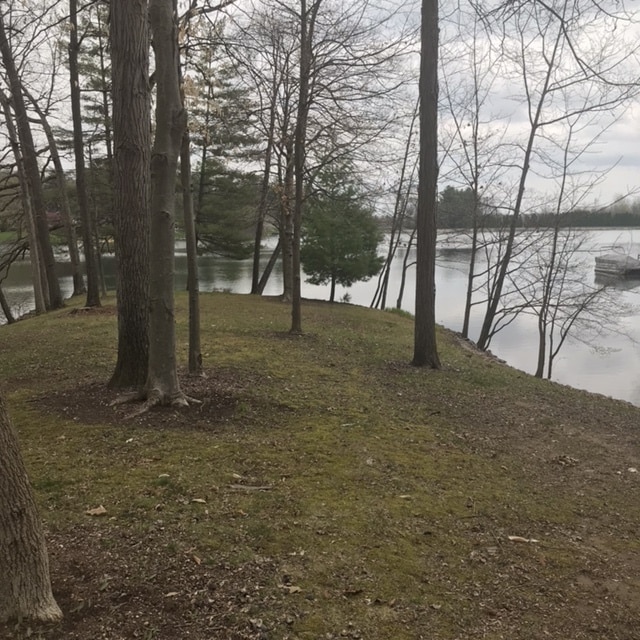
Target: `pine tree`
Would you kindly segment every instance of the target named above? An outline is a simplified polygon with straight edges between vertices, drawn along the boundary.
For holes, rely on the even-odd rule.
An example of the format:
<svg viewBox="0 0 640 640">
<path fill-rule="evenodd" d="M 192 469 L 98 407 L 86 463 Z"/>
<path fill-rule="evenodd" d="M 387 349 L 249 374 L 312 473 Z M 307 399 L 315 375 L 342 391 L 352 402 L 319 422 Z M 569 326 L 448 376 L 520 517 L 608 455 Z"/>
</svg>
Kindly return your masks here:
<svg viewBox="0 0 640 640">
<path fill-rule="evenodd" d="M 321 176 L 314 195 L 309 200 L 302 227 L 301 262 L 308 276 L 307 281 L 313 284 L 331 284 L 330 301 L 334 302 L 337 283 L 348 288 L 357 281 L 367 280 L 379 272 L 383 263 L 383 258 L 378 256 L 377 249 L 382 237 L 380 229 L 371 209 L 365 203 L 364 196 L 350 180 L 352 174 L 328 168 Z"/>
</svg>

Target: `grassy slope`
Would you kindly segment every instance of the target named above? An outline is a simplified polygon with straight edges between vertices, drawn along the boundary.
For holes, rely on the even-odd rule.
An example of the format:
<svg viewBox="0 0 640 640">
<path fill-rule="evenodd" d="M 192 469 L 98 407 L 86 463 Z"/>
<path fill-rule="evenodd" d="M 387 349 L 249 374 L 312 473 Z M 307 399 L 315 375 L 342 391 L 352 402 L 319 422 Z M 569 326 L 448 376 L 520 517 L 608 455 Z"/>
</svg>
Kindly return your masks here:
<svg viewBox="0 0 640 640">
<path fill-rule="evenodd" d="M 48 409 L 46 398 L 107 380 L 115 360 L 115 316 L 72 314 L 67 309 L 0 329 L 1 378 L 48 529 L 57 536 L 81 526 L 99 532 L 104 550 L 117 543 L 116 531 L 140 538 L 156 535 L 161 521 L 163 551 L 168 557 L 194 554 L 198 561 L 190 570 L 221 562 L 231 569 L 252 561 L 276 567 L 261 588 L 269 595 L 239 614 L 261 619 L 271 638 L 534 638 L 635 638 L 639 591 L 637 523 L 640 516 L 637 475 L 627 469 L 640 465 L 639 449 L 633 429 L 640 413 L 628 405 L 534 379 L 470 350 L 447 331 L 439 334 L 443 371 L 416 370 L 407 364 L 412 350 L 412 320 L 399 315 L 343 305 L 307 303 L 304 309 L 305 336 L 289 337 L 289 307 L 273 300 L 211 293 L 202 297 L 203 354 L 210 381 L 229 385 L 233 409 L 209 428 L 198 423 L 198 408 L 191 409 L 195 429 L 167 422 L 167 410 L 137 422 L 99 420 L 88 425 L 70 409 L 66 414 Z M 185 362 L 185 299 L 179 296 L 180 358 Z M 103 504 L 110 518 L 90 519 L 85 510 Z M 234 485 L 269 486 L 269 490 L 242 490 Z M 511 535 L 537 539 L 531 543 L 509 541 Z"/>
</svg>

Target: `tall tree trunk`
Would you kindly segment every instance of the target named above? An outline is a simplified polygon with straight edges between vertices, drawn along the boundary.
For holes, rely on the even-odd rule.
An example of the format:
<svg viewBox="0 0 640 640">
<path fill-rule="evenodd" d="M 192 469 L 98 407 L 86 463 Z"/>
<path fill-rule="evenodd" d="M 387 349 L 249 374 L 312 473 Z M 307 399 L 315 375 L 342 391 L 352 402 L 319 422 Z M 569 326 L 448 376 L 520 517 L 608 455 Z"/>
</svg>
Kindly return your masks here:
<svg viewBox="0 0 640 640">
<path fill-rule="evenodd" d="M 405 290 L 407 273 L 409 266 L 409 257 L 411 249 L 412 248 L 416 233 L 416 229 L 414 228 L 411 233 L 408 241 L 403 261 L 399 291 L 396 303 L 396 308 L 401 309 Z"/>
<path fill-rule="evenodd" d="M 101 295 L 107 297 L 107 291 L 102 258 L 102 250 L 97 221 L 98 217 L 98 207 L 95 186 L 95 176 L 93 172 L 89 172 L 89 190 L 90 200 L 92 204 L 91 214 L 93 218 L 94 242 L 95 243 L 97 264 Z M 87 144 L 88 159 L 89 167 L 93 167 L 92 148 L 92 143 Z M 111 187 L 113 185 L 113 161 L 111 161 L 109 170 Z M 113 193 L 112 189 L 110 195 L 112 200 Z M 108 242 L 107 242 L 107 253 L 109 249 Z"/>
<path fill-rule="evenodd" d="M 112 180 L 113 176 L 113 141 L 112 124 L 110 104 L 110 89 L 111 79 L 108 72 L 105 59 L 106 47 L 103 36 L 106 32 L 100 7 L 99 5 L 96 12 L 97 16 L 98 50 L 100 77 L 100 88 L 102 100 L 104 136 L 109 175 Z"/>
<path fill-rule="evenodd" d="M 7 131 L 15 160 L 20 188 L 20 197 L 28 235 L 30 263 L 34 293 L 35 310 L 37 314 L 45 312 L 48 305 L 48 290 L 46 280 L 46 275 L 42 266 L 39 246 L 36 233 L 30 194 L 17 134 L 12 117 L 9 98 L 0 89 L 0 99 L 5 117 Z"/>
<path fill-rule="evenodd" d="M 191 147 L 189 130 L 186 126 L 182 140 L 180 156 L 180 167 L 183 202 L 184 228 L 186 241 L 187 255 L 187 285 L 189 304 L 189 329 L 188 368 L 190 373 L 194 375 L 202 375 L 202 360 L 200 332 L 199 283 L 197 260 L 196 236 L 191 175 Z"/>
<path fill-rule="evenodd" d="M 115 388 L 143 387 L 147 377 L 148 357 L 149 259 L 149 200 L 151 128 L 150 119 L 148 6 L 147 0 L 112 0 L 110 27 L 113 87 L 114 149 L 114 229 L 117 266 L 116 285 L 118 308 L 118 354 L 116 366 L 108 386 Z"/>
<path fill-rule="evenodd" d="M 69 56 L 69 70 L 71 90 L 71 103 L 72 111 L 76 188 L 80 218 L 82 223 L 82 233 L 87 283 L 87 290 L 86 307 L 97 307 L 101 306 L 100 299 L 99 284 L 96 251 L 94 244 L 93 219 L 89 210 L 85 170 L 84 145 L 82 127 L 81 101 L 78 68 L 78 53 L 79 49 L 77 15 L 77 0 L 69 0 L 70 16 L 70 31 L 68 52 Z"/>
<path fill-rule="evenodd" d="M 0 285 L 0 307 L 5 317 L 7 324 L 11 324 L 15 322 L 15 318 L 13 315 L 11 308 L 1 287 L 1 282 Z"/>
<path fill-rule="evenodd" d="M 197 253 L 197 240 L 195 223 L 191 160 L 191 142 L 190 131 L 185 119 L 185 125 L 180 148 L 180 175 L 182 194 L 184 228 L 187 256 L 187 284 L 189 311 L 188 371 L 192 375 L 202 375 L 202 361 L 200 327 L 199 284 Z M 182 67 L 178 59 L 179 86 L 182 107 L 186 110 L 186 102 L 184 90 L 184 79 Z M 174 2 L 174 11 L 176 7 Z"/>
<path fill-rule="evenodd" d="M 267 146 L 265 152 L 265 158 L 256 225 L 253 255 L 252 276 L 252 282 L 251 293 L 256 295 L 259 291 L 260 277 L 260 262 L 262 239 L 264 228 L 264 224 L 268 207 L 268 200 L 271 175 L 271 170 L 274 141 L 276 114 L 277 86 L 277 79 L 274 73 L 270 103 L 270 110 L 269 123 L 267 135 Z"/>
<path fill-rule="evenodd" d="M 259 281 L 257 292 L 259 295 L 263 295 L 266 285 L 281 252 L 281 243 L 280 238 L 269 259 L 262 275 Z"/>
<path fill-rule="evenodd" d="M 476 192 L 475 199 L 473 216 L 472 237 L 471 252 L 467 276 L 467 285 L 465 299 L 463 322 L 462 333 L 463 337 L 468 338 L 473 298 L 473 292 L 476 275 L 475 271 L 478 249 L 479 220 L 479 203 Z"/>
<path fill-rule="evenodd" d="M 178 36 L 174 10 L 174 0 L 150 0 L 149 13 L 156 63 L 157 94 L 156 101 L 156 129 L 151 161 L 152 194 L 151 201 L 151 231 L 149 333 L 149 367 L 145 391 L 148 402 L 152 404 L 186 404 L 186 400 L 180 389 L 177 375 L 174 300 L 174 266 L 175 182 L 180 151 L 187 120 L 180 93 L 179 78 Z"/>
<path fill-rule="evenodd" d="M 204 199 L 206 183 L 206 163 L 208 148 L 205 135 L 201 150 L 199 173 L 198 180 L 198 187 L 197 196 L 194 209 L 194 215 L 196 230 L 196 241 L 198 237 L 198 226 L 201 222 L 201 212 Z M 207 123 L 208 121 L 208 113 L 207 115 Z"/>
<path fill-rule="evenodd" d="M 49 236 L 49 231 L 41 180 L 37 157 L 20 79 L 6 32 L 3 17 L 0 13 L 0 50 L 12 96 L 18 135 L 22 152 L 25 173 L 32 202 L 36 233 L 45 273 L 48 292 L 48 308 L 55 309 L 63 307 L 63 300 L 56 272 L 55 259 Z"/>
<path fill-rule="evenodd" d="M 292 292 L 291 333 L 296 334 L 302 333 L 301 294 L 301 274 L 300 251 L 302 216 L 304 193 L 304 171 L 306 163 L 306 136 L 309 107 L 309 90 L 312 56 L 313 29 L 316 15 L 319 5 L 319 0 L 314 0 L 311 9 L 307 11 L 307 0 L 300 0 L 300 15 L 301 19 L 300 32 L 300 72 L 299 91 L 294 142 L 294 161 L 295 191 L 293 217 L 292 260 L 293 291 Z"/>
<path fill-rule="evenodd" d="M 293 295 L 293 264 L 292 257 L 293 235 L 293 218 L 294 182 L 293 149 L 292 144 L 288 140 L 284 153 L 284 158 L 286 162 L 284 169 L 284 176 L 280 176 L 280 219 L 279 232 L 282 260 L 283 288 L 282 298 L 283 302 L 291 302 Z"/>
<path fill-rule="evenodd" d="M 201 213 L 204 200 L 206 184 L 206 164 L 209 147 L 209 134 L 212 118 L 211 109 L 211 105 L 213 101 L 213 87 L 210 81 L 207 86 L 205 121 L 203 129 L 202 144 L 200 156 L 200 161 L 197 196 L 194 208 L 196 248 L 198 241 L 198 229 L 201 222 Z"/>
<path fill-rule="evenodd" d="M 418 194 L 415 321 L 413 365 L 440 368 L 436 337 L 435 308 L 435 256 L 437 229 L 436 214 L 438 166 L 437 149 L 438 70 L 438 0 L 422 0 L 422 7 L 420 85 L 420 160 Z"/>
<path fill-rule="evenodd" d="M 20 451 L 17 436 L 9 417 L 2 396 L 0 396 L 0 576 L 0 623 L 23 619 L 47 622 L 59 620 L 63 615 L 52 594 L 46 546 L 36 506 Z"/>
<path fill-rule="evenodd" d="M 541 316 L 538 319 L 538 344 L 537 367 L 534 376 L 538 378 L 543 378 L 546 360 L 546 327 Z"/>
<path fill-rule="evenodd" d="M 39 118 L 49 146 L 49 153 L 53 161 L 58 189 L 62 204 L 61 213 L 68 244 L 73 283 L 73 295 L 78 296 L 86 293 L 85 283 L 82 275 L 76 233 L 67 192 L 67 184 L 64 169 L 60 157 L 56 140 L 53 131 L 45 114 L 29 91 L 25 89 L 25 94 L 30 101 Z"/>
</svg>

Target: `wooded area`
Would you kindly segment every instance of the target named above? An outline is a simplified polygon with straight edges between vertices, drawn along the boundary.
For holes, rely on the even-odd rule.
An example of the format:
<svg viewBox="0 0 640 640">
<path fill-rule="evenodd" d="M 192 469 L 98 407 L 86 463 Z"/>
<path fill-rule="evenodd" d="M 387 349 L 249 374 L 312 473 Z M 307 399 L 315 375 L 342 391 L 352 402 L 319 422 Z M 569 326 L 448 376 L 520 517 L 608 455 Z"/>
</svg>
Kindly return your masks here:
<svg viewBox="0 0 640 640">
<path fill-rule="evenodd" d="M 438 224 L 462 230 L 470 249 L 463 335 L 487 351 L 494 335 L 521 313 L 536 315 L 539 338 L 537 377 L 551 376 L 553 361 L 569 332 L 604 316 L 608 304 L 606 287 L 573 278 L 574 258 L 583 245 L 575 225 L 629 213 L 632 190 L 596 207 L 590 204 L 616 164 L 587 163 L 608 129 L 619 120 L 638 95 L 638 44 L 634 29 L 635 14 L 618 2 L 542 0 L 475 3 L 309 0 L 199 2 L 192 0 L 95 0 L 81 5 L 75 0 L 27 0 L 0 6 L 0 104 L 0 305 L 9 324 L 14 318 L 1 287 L 14 261 L 29 256 L 37 315 L 64 306 L 56 265 L 55 247 L 64 246 L 73 269 L 74 294 L 85 296 L 85 308 L 99 309 L 104 288 L 100 264 L 101 252 L 114 250 L 117 262 L 117 361 L 106 386 L 124 392 L 117 402 L 139 401 L 131 416 L 145 413 L 156 405 L 178 407 L 200 403 L 181 389 L 176 341 L 174 258 L 176 234 L 185 239 L 189 265 L 189 374 L 201 376 L 206 359 L 201 347 L 197 255 L 213 252 L 240 259 L 252 257 L 252 294 L 261 294 L 277 260 L 283 268 L 282 302 L 290 306 L 290 335 L 305 335 L 301 281 L 330 282 L 332 302 L 336 286 L 378 276 L 378 288 L 371 307 L 387 308 L 390 268 L 401 242 L 417 251 L 414 265 L 405 260 L 397 308 L 401 306 L 407 269 L 416 269 L 413 357 L 404 355 L 416 367 L 440 368 L 435 316 L 435 267 Z M 54 609 L 36 604 L 7 607 L 7 616 L 55 617 Z M 261 248 L 268 237 L 278 237 L 271 258 L 263 261 Z M 481 317 L 479 335 L 469 336 L 471 315 Z M 46 561 L 35 570 L 45 576 Z"/>
</svg>

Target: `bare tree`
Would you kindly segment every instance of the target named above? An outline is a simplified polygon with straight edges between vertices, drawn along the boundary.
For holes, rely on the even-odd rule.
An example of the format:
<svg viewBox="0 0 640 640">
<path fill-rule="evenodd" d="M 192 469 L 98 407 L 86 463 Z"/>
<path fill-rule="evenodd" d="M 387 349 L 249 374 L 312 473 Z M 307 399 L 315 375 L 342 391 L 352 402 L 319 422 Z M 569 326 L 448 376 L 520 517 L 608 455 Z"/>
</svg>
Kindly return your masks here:
<svg viewBox="0 0 640 640">
<path fill-rule="evenodd" d="M 46 275 L 42 266 L 42 261 L 40 247 L 37 239 L 35 223 L 33 215 L 32 203 L 29 192 L 29 185 L 25 171 L 17 132 L 14 124 L 9 97 L 0 89 L 0 102 L 2 106 L 8 136 L 14 157 L 20 190 L 20 200 L 22 205 L 23 217 L 27 230 L 29 254 L 34 292 L 35 313 L 42 313 L 46 311 L 46 305 L 45 292 L 48 292 L 46 281 Z"/>
<path fill-rule="evenodd" d="M 291 333 L 298 334 L 302 332 L 301 300 L 301 276 L 300 245 L 302 221 L 302 211 L 305 192 L 305 175 L 307 140 L 307 128 L 310 106 L 310 81 L 316 21 L 322 0 L 313 0 L 308 8 L 306 0 L 300 0 L 300 42 L 298 99 L 294 137 L 294 172 L 295 184 L 292 251 L 293 293 L 292 298 Z"/>
<path fill-rule="evenodd" d="M 175 216 L 175 182 L 179 157 L 187 121 L 187 116 L 180 91 L 178 29 L 173 0 L 150 0 L 149 15 L 152 32 L 156 66 L 155 74 L 157 91 L 156 104 L 156 127 L 151 159 L 152 194 L 151 199 L 151 229 L 149 333 L 149 367 L 144 392 L 146 400 L 143 410 L 157 404 L 187 405 L 187 399 L 181 391 L 177 374 L 175 339 L 174 284 Z"/>
<path fill-rule="evenodd" d="M 78 68 L 78 57 L 79 47 L 77 9 L 77 0 L 69 0 L 69 12 L 70 26 L 68 51 L 69 65 L 69 74 L 71 90 L 71 101 L 73 128 L 73 140 L 75 164 L 75 177 L 78 206 L 82 227 L 83 246 L 85 259 L 85 268 L 87 279 L 87 288 L 86 307 L 101 307 L 100 297 L 97 258 L 94 242 L 94 221 L 89 209 L 85 167 L 85 160 L 81 104 L 80 82 Z"/>
<path fill-rule="evenodd" d="M 301 332 L 299 263 L 298 258 L 300 226 L 306 199 L 310 195 L 314 179 L 328 164 L 359 155 L 357 163 L 365 164 L 386 155 L 379 142 L 397 116 L 393 95 L 404 80 L 399 71 L 399 61 L 413 43 L 392 2 L 376 6 L 367 0 L 345 5 L 324 0 L 274 0 L 272 5 L 241 26 L 241 47 L 249 47 L 253 59 L 261 60 L 260 73 L 252 74 L 263 109 L 261 123 L 268 139 L 265 170 L 274 165 L 277 201 L 281 211 L 279 226 L 280 240 L 277 250 L 281 252 L 283 269 L 283 299 L 292 301 L 292 333 Z M 263 192 L 265 196 L 268 174 L 263 173 Z M 399 26 L 395 31 L 388 26 L 395 21 Z"/>
<path fill-rule="evenodd" d="M 395 197 L 393 211 L 391 218 L 391 227 L 386 258 L 378 279 L 377 288 L 371 303 L 371 308 L 386 308 L 386 302 L 392 266 L 399 246 L 402 240 L 405 227 L 405 221 L 419 158 L 419 154 L 412 158 L 412 150 L 415 125 L 419 115 L 419 101 L 417 101 L 414 110 L 406 140 L 404 152 L 402 159 L 399 179 L 395 191 Z"/>
<path fill-rule="evenodd" d="M 189 127 L 185 125 L 180 148 L 180 177 L 182 192 L 183 215 L 187 254 L 187 287 L 189 302 L 189 327 L 188 368 L 191 375 L 202 375 L 202 360 L 200 331 L 199 283 L 197 261 L 197 241 L 193 197 L 191 161 L 191 140 Z M 189 11 L 182 20 L 182 30 L 185 35 L 184 54 L 186 59 L 184 65 L 188 66 L 190 25 L 188 19 Z M 183 109 L 186 109 L 186 102 L 184 84 L 183 64 L 179 61 L 179 75 L 180 93 Z"/>
<path fill-rule="evenodd" d="M 33 208 L 37 241 L 41 252 L 47 287 L 45 302 L 50 309 L 57 309 L 64 305 L 56 271 L 54 255 L 50 240 L 48 224 L 37 155 L 25 101 L 22 83 L 14 57 L 6 26 L 7 14 L 0 11 L 0 52 L 4 64 L 7 81 L 11 91 L 12 103 L 15 115 L 16 125 L 30 198 Z"/>
<path fill-rule="evenodd" d="M 67 191 L 67 180 L 58 148 L 58 144 L 47 115 L 47 109 L 42 109 L 36 98 L 25 87 L 25 96 L 29 99 L 34 110 L 37 114 L 48 142 L 48 150 L 54 166 L 55 173 L 61 205 L 60 209 L 68 244 L 74 286 L 73 295 L 83 295 L 86 290 L 80 266 L 80 260 L 77 242 L 77 237 Z M 55 69 L 52 75 L 52 88 L 55 75 Z"/>
<path fill-rule="evenodd" d="M 48 559 L 45 542 L 35 502 L 21 455 L 16 434 L 6 409 L 4 399 L 0 395 L 0 571 L 2 575 L 0 582 L 0 623 L 21 619 L 49 622 L 61 619 L 63 614 L 54 599 L 51 588 Z"/>
<path fill-rule="evenodd" d="M 604 179 L 608 172 L 592 174 L 580 170 L 579 164 L 608 129 L 597 115 L 586 118 L 584 113 L 579 111 L 555 128 L 550 142 L 562 156 L 557 162 L 555 202 L 552 209 L 541 216 L 544 224 L 534 236 L 536 242 L 515 273 L 509 288 L 520 297 L 524 305 L 524 313 L 535 315 L 538 332 L 538 352 L 535 376 L 551 378 L 554 361 L 568 337 L 577 333 L 584 342 L 603 331 L 616 329 L 614 318 L 624 311 L 619 308 L 613 311 L 609 287 L 604 284 L 585 281 L 584 274 L 593 253 L 586 232 L 571 227 L 569 221 L 572 213 L 585 204 L 589 196 Z M 571 103 L 575 104 L 576 96 L 570 91 L 565 97 L 568 111 Z M 584 137 L 585 132 L 594 129 L 598 132 L 592 137 Z"/>
<path fill-rule="evenodd" d="M 438 45 L 439 41 L 438 6 L 437 0 L 422 0 L 422 9 L 420 83 L 420 162 L 418 190 L 416 286 L 414 348 L 412 365 L 440 368 L 436 337 L 435 306 L 435 255 L 437 231 L 436 214 L 438 167 Z"/>
<path fill-rule="evenodd" d="M 500 234 L 488 232 L 485 227 L 486 214 L 491 211 L 492 197 L 501 202 L 501 186 L 508 170 L 508 150 L 504 139 L 506 126 L 501 120 L 500 114 L 490 108 L 490 99 L 501 71 L 498 55 L 490 45 L 482 22 L 477 20 L 461 7 L 448 18 L 445 31 L 447 35 L 440 66 L 445 110 L 442 127 L 441 142 L 444 167 L 443 178 L 467 190 L 472 195 L 471 230 L 459 232 L 470 242 L 470 250 L 462 332 L 463 336 L 468 337 L 473 307 L 486 303 L 484 298 L 477 297 L 492 274 L 493 243 L 501 239 Z M 490 258 L 483 263 L 483 254 Z"/>
<path fill-rule="evenodd" d="M 616 31 L 621 24 L 619 16 L 603 10 L 597 2 L 560 2 L 548 4 L 540 1 L 529 3 L 509 2 L 492 16 L 496 18 L 501 55 L 513 71 L 512 82 L 522 82 L 522 100 L 526 110 L 528 130 L 524 143 L 515 143 L 522 159 L 516 163 L 518 175 L 514 198 L 510 207 L 511 221 L 477 343 L 484 350 L 495 332 L 495 323 L 511 264 L 519 223 L 526 206 L 525 191 L 532 172 L 544 174 L 550 158 L 541 140 L 552 128 L 578 115 L 607 114 L 619 108 L 637 92 L 637 82 L 627 74 L 628 57 L 635 54 L 637 46 L 629 47 L 629 42 Z M 576 104 L 566 104 L 565 96 L 568 91 L 579 99 Z M 586 101 L 579 100 L 584 94 L 590 98 Z M 591 46 L 597 37 L 598 47 Z"/>
<path fill-rule="evenodd" d="M 265 6 L 252 15 L 248 26 L 236 25 L 243 46 L 229 46 L 229 52 L 236 64 L 249 79 L 247 83 L 255 97 L 258 107 L 256 111 L 256 126 L 264 142 L 262 174 L 259 199 L 256 214 L 256 224 L 254 242 L 251 293 L 262 294 L 275 263 L 285 246 L 283 258 L 283 298 L 290 302 L 292 287 L 291 260 L 290 251 L 292 184 L 292 171 L 291 122 L 293 118 L 295 82 L 294 62 L 296 43 L 279 7 Z M 260 270 L 261 249 L 265 226 L 275 198 L 280 216 L 275 220 L 279 233 L 279 241 L 261 275 Z"/>
<path fill-rule="evenodd" d="M 291 302 L 293 295 L 293 273 L 292 266 L 294 195 L 295 188 L 294 169 L 294 135 L 299 78 L 299 43 L 298 38 L 299 20 L 293 7 L 288 7 L 283 12 L 283 3 L 275 2 L 260 6 L 244 21 L 240 15 L 234 24 L 235 36 L 228 44 L 229 54 L 246 79 L 245 83 L 257 98 L 256 127 L 264 141 L 262 175 L 254 241 L 252 293 L 262 293 L 276 260 L 281 256 L 283 282 L 282 301 Z M 273 200 L 277 210 L 276 219 L 279 241 L 260 277 L 260 254 L 264 224 Z"/>
<path fill-rule="evenodd" d="M 114 134 L 114 223 L 117 265 L 116 284 L 118 307 L 118 359 L 109 386 L 116 388 L 142 387 L 147 379 L 148 362 L 149 260 L 149 197 L 151 132 L 150 113 L 148 0 L 113 0 L 111 4 L 110 35 L 112 62 Z"/>
</svg>

